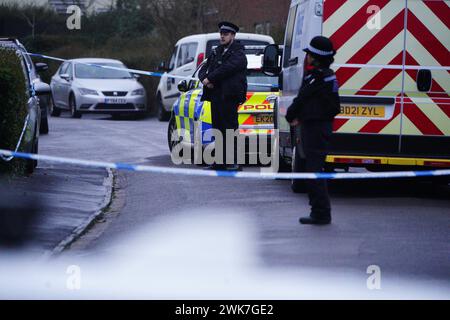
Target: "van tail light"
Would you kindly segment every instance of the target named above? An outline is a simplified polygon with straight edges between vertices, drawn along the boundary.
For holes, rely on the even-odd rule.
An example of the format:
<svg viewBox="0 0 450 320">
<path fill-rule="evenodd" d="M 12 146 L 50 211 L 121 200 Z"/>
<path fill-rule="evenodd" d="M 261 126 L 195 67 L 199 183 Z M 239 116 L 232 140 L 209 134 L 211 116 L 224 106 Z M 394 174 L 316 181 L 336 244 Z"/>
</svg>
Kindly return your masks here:
<svg viewBox="0 0 450 320">
<path fill-rule="evenodd" d="M 197 58 L 197 67 L 201 65 L 200 64 L 204 61 L 205 57 L 205 54 L 204 53 L 200 53 Z"/>
<path fill-rule="evenodd" d="M 335 159 L 334 157 L 334 162 L 337 163 L 357 164 L 381 164 L 381 160 L 377 159 L 370 159 L 364 158 L 366 159 L 350 158 L 340 158 L 336 157 Z"/>
<path fill-rule="evenodd" d="M 440 167 L 445 168 L 450 167 L 450 163 L 448 162 L 431 161 L 424 161 L 424 166 L 435 167 Z"/>
</svg>

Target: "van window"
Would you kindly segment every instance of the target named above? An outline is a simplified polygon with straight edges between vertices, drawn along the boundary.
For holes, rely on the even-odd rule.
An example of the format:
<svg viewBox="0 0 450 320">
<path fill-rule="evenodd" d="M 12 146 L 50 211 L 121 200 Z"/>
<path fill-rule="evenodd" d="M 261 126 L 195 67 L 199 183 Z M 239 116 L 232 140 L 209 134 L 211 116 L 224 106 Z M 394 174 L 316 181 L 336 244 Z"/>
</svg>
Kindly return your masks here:
<svg viewBox="0 0 450 320">
<path fill-rule="evenodd" d="M 255 84 L 262 84 L 271 85 L 275 87 L 279 86 L 278 85 L 278 81 L 279 81 L 278 77 L 272 77 L 265 75 L 262 71 L 258 70 L 247 70 L 247 80 L 249 84 L 248 87 L 248 91 L 251 92 L 266 92 L 271 90 L 270 87 L 264 86 L 259 86 Z"/>
<path fill-rule="evenodd" d="M 235 40 L 245 46 L 264 46 L 264 47 L 270 44 L 270 43 L 266 41 L 250 40 Z M 209 56 L 214 48 L 219 46 L 220 44 L 220 40 L 211 40 L 207 42 L 206 53 L 206 57 L 210 57 Z M 246 50 L 246 54 L 257 54 L 258 52 L 257 51 L 259 50 Z M 264 49 L 262 49 L 258 51 L 262 51 Z"/>
<path fill-rule="evenodd" d="M 305 12 L 305 5 L 303 5 L 297 8 L 297 15 L 295 29 L 295 33 L 294 33 L 292 46 L 294 51 L 303 50 L 303 43 L 301 42 L 303 33 L 303 29 Z"/>
<path fill-rule="evenodd" d="M 174 50 L 169 63 L 168 70 L 169 72 L 173 70 L 175 67 L 176 58 L 178 49 L 178 46 L 175 46 Z"/>
<path fill-rule="evenodd" d="M 296 6 L 291 8 L 289 12 L 288 21 L 286 29 L 286 35 L 284 52 L 283 65 L 285 67 L 289 67 L 289 61 L 291 58 L 291 56 L 293 37 L 296 17 L 297 11 L 298 6 Z"/>
<path fill-rule="evenodd" d="M 177 63 L 177 67 L 179 67 L 195 61 L 195 57 L 197 52 L 198 43 L 188 43 L 186 44 L 181 45 L 180 50 L 178 57 Z"/>
</svg>

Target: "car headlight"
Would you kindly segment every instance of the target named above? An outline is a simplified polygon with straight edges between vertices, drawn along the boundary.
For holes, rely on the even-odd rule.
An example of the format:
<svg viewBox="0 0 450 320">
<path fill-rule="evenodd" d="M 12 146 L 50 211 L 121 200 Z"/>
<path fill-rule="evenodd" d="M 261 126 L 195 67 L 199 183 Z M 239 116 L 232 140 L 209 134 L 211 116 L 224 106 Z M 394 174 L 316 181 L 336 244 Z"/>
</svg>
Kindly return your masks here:
<svg viewBox="0 0 450 320">
<path fill-rule="evenodd" d="M 134 96 L 144 96 L 145 94 L 144 88 L 143 90 L 142 88 L 140 89 L 134 90 L 131 95 Z"/>
<path fill-rule="evenodd" d="M 89 89 L 84 88 L 80 88 L 79 90 L 81 94 L 81 95 L 85 96 L 83 95 L 98 95 L 97 91 Z"/>
</svg>

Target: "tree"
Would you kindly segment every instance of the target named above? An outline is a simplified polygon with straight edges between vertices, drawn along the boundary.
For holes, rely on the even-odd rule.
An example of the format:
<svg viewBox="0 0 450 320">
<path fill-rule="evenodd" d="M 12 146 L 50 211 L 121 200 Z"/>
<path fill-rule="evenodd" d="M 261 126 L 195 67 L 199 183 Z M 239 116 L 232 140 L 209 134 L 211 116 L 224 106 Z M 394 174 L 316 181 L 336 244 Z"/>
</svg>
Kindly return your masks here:
<svg viewBox="0 0 450 320">
<path fill-rule="evenodd" d="M 162 37 L 168 39 L 171 44 L 175 43 L 180 38 L 189 34 L 202 33 L 212 31 L 210 17 L 217 12 L 213 3 L 205 0 L 140 0 L 147 4 L 150 9 L 151 7 L 150 13 L 155 23 L 155 28 Z"/>
<path fill-rule="evenodd" d="M 31 34 L 33 41 L 35 38 L 37 29 L 41 24 L 44 25 L 48 18 L 52 13 L 47 7 L 40 6 L 33 4 L 26 4 L 21 7 L 17 7 L 16 13 L 19 18 L 25 21 L 27 25 L 31 28 Z"/>
</svg>

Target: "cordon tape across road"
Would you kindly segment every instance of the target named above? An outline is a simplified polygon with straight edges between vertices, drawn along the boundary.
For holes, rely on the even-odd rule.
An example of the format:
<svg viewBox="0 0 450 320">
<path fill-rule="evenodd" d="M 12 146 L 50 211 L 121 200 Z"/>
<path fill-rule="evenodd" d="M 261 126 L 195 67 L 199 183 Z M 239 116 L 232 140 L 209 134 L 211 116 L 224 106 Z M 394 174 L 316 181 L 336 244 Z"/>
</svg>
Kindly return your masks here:
<svg viewBox="0 0 450 320">
<path fill-rule="evenodd" d="M 217 177 L 229 177 L 236 178 L 277 180 L 306 179 L 310 180 L 314 179 L 373 179 L 404 178 L 427 177 L 450 176 L 450 170 L 438 170 L 381 172 L 373 173 L 369 172 L 359 173 L 275 173 L 266 168 L 260 172 L 211 171 L 195 169 L 137 165 L 125 163 L 117 163 L 98 161 L 93 161 L 78 159 L 60 157 L 32 154 L 0 149 L 0 159 L 9 159 L 16 158 L 73 165 L 86 167 L 105 168 L 138 172 L 143 172 L 194 176 Z M 156 77 L 161 77 L 163 73 L 152 72 L 133 69 L 113 67 L 87 63 L 83 64 L 104 68 L 128 71 L 132 73 Z M 27 53 L 28 55 L 41 58 L 63 62 L 68 60 L 55 57 L 32 53 Z M 192 80 L 199 80 L 194 78 L 179 76 L 168 75 L 168 77 Z M 276 87 L 272 85 L 264 84 L 249 84 L 252 85 Z M 384 66 L 383 67 L 396 68 L 399 66 Z M 371 67 L 378 68 L 381 66 L 375 65 Z M 409 69 L 408 65 L 402 68 Z M 344 65 L 347 67 L 352 67 L 352 65 Z M 415 66 L 410 67 L 415 69 Z"/>
<path fill-rule="evenodd" d="M 368 172 L 360 173 L 277 173 L 269 172 L 268 167 L 266 171 L 258 172 L 213 171 L 199 169 L 179 168 L 141 165 L 136 165 L 125 163 L 117 163 L 98 161 L 93 161 L 69 158 L 23 153 L 5 150 L 0 150 L 0 155 L 24 159 L 81 166 L 85 167 L 102 168 L 139 172 L 181 175 L 213 177 L 226 177 L 248 179 L 284 180 L 299 179 L 306 179 L 310 180 L 317 179 L 330 179 L 334 180 L 341 179 L 375 179 L 398 178 L 432 177 L 445 176 L 450 176 L 450 170 L 418 171 L 379 172 L 375 173 Z"/>
</svg>

